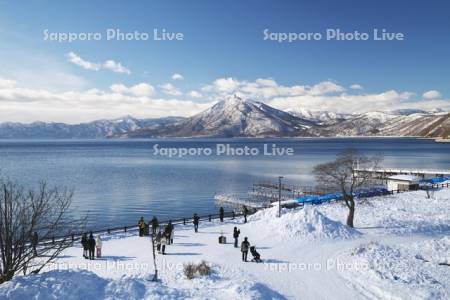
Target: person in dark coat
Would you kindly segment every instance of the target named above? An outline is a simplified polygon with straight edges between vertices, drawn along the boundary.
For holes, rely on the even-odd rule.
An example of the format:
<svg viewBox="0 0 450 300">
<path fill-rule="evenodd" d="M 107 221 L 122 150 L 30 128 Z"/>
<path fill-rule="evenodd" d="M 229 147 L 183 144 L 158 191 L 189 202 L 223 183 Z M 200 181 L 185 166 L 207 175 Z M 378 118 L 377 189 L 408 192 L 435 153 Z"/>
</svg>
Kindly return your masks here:
<svg viewBox="0 0 450 300">
<path fill-rule="evenodd" d="M 244 204 L 243 209 L 244 219 L 244 223 L 247 223 L 247 219 L 248 209 Z"/>
<path fill-rule="evenodd" d="M 241 244 L 242 260 L 242 261 L 247 262 L 247 257 L 250 246 L 250 244 L 247 237 L 245 237 L 243 242 Z"/>
<path fill-rule="evenodd" d="M 165 232 L 164 233 L 161 238 L 161 251 L 162 255 L 166 255 L 165 254 L 166 245 L 169 243 L 170 235 L 167 231 Z"/>
<path fill-rule="evenodd" d="M 170 219 L 166 227 L 165 232 L 167 234 L 168 238 L 167 244 L 169 245 L 173 243 L 173 236 L 174 226 L 171 221 Z"/>
<path fill-rule="evenodd" d="M 96 243 L 95 239 L 91 231 L 88 241 L 89 257 L 90 260 L 94 260 L 95 259 L 95 255 L 94 257 Z"/>
<path fill-rule="evenodd" d="M 223 222 L 224 218 L 224 209 L 225 208 L 221 207 L 220 206 L 219 213 L 220 222 Z"/>
<path fill-rule="evenodd" d="M 161 250 L 161 243 L 162 235 L 161 231 L 158 231 L 158 232 L 155 239 L 157 247 L 157 250 L 159 254 Z"/>
<path fill-rule="evenodd" d="M 234 241 L 234 247 L 237 248 L 238 248 L 238 239 L 240 234 L 240 230 L 238 229 L 236 228 L 238 227 L 234 227 L 233 235 Z"/>
<path fill-rule="evenodd" d="M 36 256 L 38 255 L 37 252 L 36 248 L 38 244 L 39 239 L 38 238 L 38 233 L 36 232 L 35 231 L 31 239 L 31 243 L 33 252 L 33 255 Z"/>
<path fill-rule="evenodd" d="M 199 221 L 200 219 L 196 213 L 195 213 L 193 217 L 193 219 L 194 229 L 197 234 L 198 231 Z"/>
<path fill-rule="evenodd" d="M 144 236 L 145 226 L 145 222 L 142 216 L 138 222 L 139 234 L 140 237 Z"/>
<path fill-rule="evenodd" d="M 156 216 L 153 216 L 152 220 L 151 221 L 152 230 L 152 234 L 155 235 L 158 227 L 159 225 L 158 220 Z"/>
<path fill-rule="evenodd" d="M 86 260 L 88 257 L 88 252 L 89 248 L 87 234 L 85 233 L 82 235 L 81 242 L 83 249 L 83 256 Z"/>
</svg>

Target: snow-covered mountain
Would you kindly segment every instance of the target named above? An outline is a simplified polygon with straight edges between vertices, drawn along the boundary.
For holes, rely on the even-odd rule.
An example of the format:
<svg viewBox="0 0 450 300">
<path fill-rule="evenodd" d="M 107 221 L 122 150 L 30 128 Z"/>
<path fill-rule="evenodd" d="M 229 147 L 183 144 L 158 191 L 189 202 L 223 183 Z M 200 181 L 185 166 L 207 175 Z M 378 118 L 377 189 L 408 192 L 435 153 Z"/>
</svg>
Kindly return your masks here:
<svg viewBox="0 0 450 300">
<path fill-rule="evenodd" d="M 315 122 L 317 124 L 325 125 L 334 123 L 338 121 L 344 120 L 352 116 L 351 114 L 345 114 L 326 111 L 315 111 L 297 107 L 298 108 L 291 108 L 284 110 L 287 112 L 295 116 Z"/>
<path fill-rule="evenodd" d="M 100 120 L 87 123 L 76 124 L 54 123 L 36 122 L 28 124 L 17 123 L 9 122 L 0 124 L 0 138 L 7 139 L 11 138 L 20 139 L 81 139 L 106 138 L 122 134 L 133 131 L 156 124 L 166 124 L 179 121 L 183 118 L 173 117 L 154 119 L 137 119 L 130 116 L 112 120 Z"/>
<path fill-rule="evenodd" d="M 343 136 L 415 136 L 440 138 L 447 138 L 450 134 L 450 113 L 438 110 L 431 112 L 416 110 L 377 111 L 358 114 L 342 114 L 324 111 L 312 111 L 301 108 L 292 108 L 287 111 L 278 110 L 263 103 L 244 99 L 234 96 L 217 103 L 210 108 L 189 118 L 171 117 L 156 119 L 137 119 L 130 116 L 112 120 L 102 120 L 73 125 L 61 123 L 49 123 L 37 122 L 29 124 L 13 123 L 0 123 L 0 138 L 35 139 L 115 138 L 154 137 L 258 137 Z"/>
<path fill-rule="evenodd" d="M 304 119 L 274 108 L 260 102 L 245 100 L 237 96 L 233 96 L 228 99 L 218 102 L 210 108 L 200 113 L 174 124 L 155 126 L 136 131 L 126 135 L 132 137 L 198 137 L 202 136 L 217 137 L 266 137 L 295 136 L 312 136 L 309 130 L 317 124 L 313 121 Z"/>
</svg>

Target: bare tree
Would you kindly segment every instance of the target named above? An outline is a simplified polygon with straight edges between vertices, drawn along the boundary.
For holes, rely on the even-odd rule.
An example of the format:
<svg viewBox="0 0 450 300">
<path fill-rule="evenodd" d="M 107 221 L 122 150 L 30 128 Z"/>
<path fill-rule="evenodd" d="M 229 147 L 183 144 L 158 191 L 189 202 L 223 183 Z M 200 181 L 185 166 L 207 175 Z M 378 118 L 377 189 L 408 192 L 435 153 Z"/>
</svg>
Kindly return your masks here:
<svg viewBox="0 0 450 300">
<path fill-rule="evenodd" d="M 154 233 L 152 231 L 151 235 L 152 249 L 152 255 L 154 267 L 154 271 L 155 271 L 154 275 L 152 279 L 152 281 L 158 281 L 158 272 L 156 258 L 156 243 L 155 238 L 156 238 Z"/>
<path fill-rule="evenodd" d="M 354 197 L 354 192 L 361 187 L 368 185 L 373 177 L 371 172 L 368 172 L 372 169 L 376 169 L 381 160 L 380 156 L 369 157 L 361 155 L 355 150 L 349 149 L 337 155 L 336 160 L 315 166 L 313 172 L 316 177 L 317 183 L 322 186 L 335 191 L 340 191 L 342 194 L 344 202 L 349 210 L 346 224 L 351 227 L 354 227 L 355 204 Z M 367 170 L 365 172 L 361 170 Z"/>
<path fill-rule="evenodd" d="M 21 272 L 25 274 L 32 273 L 38 273 L 47 265 L 52 262 L 66 249 L 72 245 L 72 235 L 84 225 L 86 218 L 76 220 L 69 215 L 69 210 L 72 200 L 73 192 L 65 188 L 49 187 L 43 181 L 36 190 L 26 189 L 13 182 L 0 179 L 0 250 L 1 254 L 0 275 L 0 283 L 11 280 L 13 276 Z"/>
</svg>

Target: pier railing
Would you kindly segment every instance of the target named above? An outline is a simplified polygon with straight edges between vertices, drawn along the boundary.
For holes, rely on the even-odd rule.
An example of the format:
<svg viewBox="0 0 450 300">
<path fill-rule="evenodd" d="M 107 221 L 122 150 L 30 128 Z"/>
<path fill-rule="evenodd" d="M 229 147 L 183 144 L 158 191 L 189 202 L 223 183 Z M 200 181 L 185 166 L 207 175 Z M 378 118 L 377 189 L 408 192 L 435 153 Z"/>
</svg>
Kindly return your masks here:
<svg viewBox="0 0 450 300">
<path fill-rule="evenodd" d="M 43 240 L 39 242 L 40 245 L 44 244 L 55 243 L 55 241 L 65 239 L 70 239 L 74 242 L 81 239 L 82 235 L 87 232 L 91 232 L 94 234 L 114 234 L 123 232 L 124 233 L 136 231 L 140 227 L 136 224 L 121 226 L 111 227 L 104 229 L 83 231 L 69 236 L 65 235 L 52 237 L 51 239 Z M 405 192 L 434 190 L 441 188 L 450 188 L 450 183 L 442 183 L 440 184 L 435 184 L 424 186 L 420 186 L 415 189 L 405 190 L 401 189 L 387 191 L 386 195 L 392 195 Z M 170 219 L 158 221 L 159 226 L 166 225 L 170 222 L 175 225 L 185 225 L 193 223 L 193 217 L 184 217 L 182 218 Z M 220 214 L 198 215 L 200 221 L 212 222 L 214 220 L 220 219 Z M 224 213 L 224 219 L 234 219 L 245 214 L 241 212 L 229 211 Z M 247 214 L 248 215 L 266 207 L 262 207 L 260 208 L 252 208 L 252 212 Z M 342 201 L 344 200 L 333 200 L 327 202 L 333 202 Z M 151 224 L 146 224 L 149 228 L 151 231 Z M 368 198 L 369 197 L 362 197 L 357 199 Z"/>
</svg>

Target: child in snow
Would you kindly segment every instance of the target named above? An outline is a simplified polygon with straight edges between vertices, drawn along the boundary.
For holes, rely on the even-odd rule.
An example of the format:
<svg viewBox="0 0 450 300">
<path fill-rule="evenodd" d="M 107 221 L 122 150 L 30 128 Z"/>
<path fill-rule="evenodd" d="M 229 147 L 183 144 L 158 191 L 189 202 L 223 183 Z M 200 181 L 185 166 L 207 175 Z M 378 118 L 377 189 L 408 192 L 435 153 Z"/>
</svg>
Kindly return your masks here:
<svg viewBox="0 0 450 300">
<path fill-rule="evenodd" d="M 96 240 L 96 251 L 97 249 L 96 253 L 98 259 L 99 258 L 101 257 L 102 244 L 102 240 L 100 236 L 101 235 L 97 235 Z"/>
</svg>

